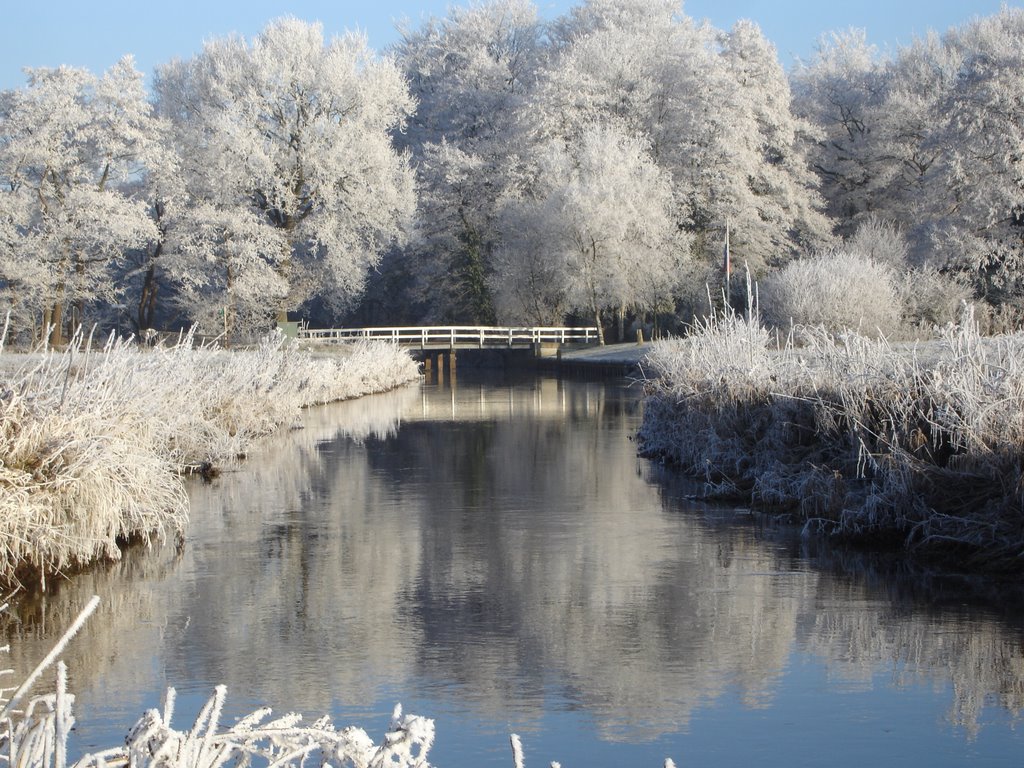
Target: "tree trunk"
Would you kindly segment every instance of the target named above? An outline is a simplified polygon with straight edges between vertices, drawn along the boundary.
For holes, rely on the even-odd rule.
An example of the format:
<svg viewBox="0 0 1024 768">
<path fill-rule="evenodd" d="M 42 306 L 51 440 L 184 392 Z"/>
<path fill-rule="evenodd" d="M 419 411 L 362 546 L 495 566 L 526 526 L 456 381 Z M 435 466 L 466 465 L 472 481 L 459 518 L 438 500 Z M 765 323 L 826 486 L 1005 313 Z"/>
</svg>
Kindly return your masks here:
<svg viewBox="0 0 1024 768">
<path fill-rule="evenodd" d="M 70 319 L 68 337 L 69 339 L 74 338 L 81 326 L 84 315 L 85 302 L 80 296 L 83 288 L 86 269 L 82 254 L 76 252 L 75 257 L 75 272 L 77 277 L 75 293 L 79 295 L 71 304 Z"/>
<path fill-rule="evenodd" d="M 229 263 L 226 268 L 226 300 L 222 310 L 223 316 L 224 340 L 224 346 L 228 349 L 231 345 L 231 333 L 232 327 L 230 315 L 230 309 L 232 304 L 233 286 L 234 277 Z M 284 317 L 284 322 L 287 322 L 287 310 L 282 310 Z M 277 321 L 281 322 L 280 314 Z"/>
<path fill-rule="evenodd" d="M 625 322 L 626 308 L 624 304 L 621 304 L 617 311 L 617 341 L 621 343 L 625 342 Z"/>
<path fill-rule="evenodd" d="M 137 328 L 140 333 L 152 329 L 158 291 L 159 287 L 155 278 L 155 264 L 151 263 L 144 278 L 137 310 Z"/>
<path fill-rule="evenodd" d="M 42 322 L 40 327 L 37 341 L 42 342 L 50 332 L 51 328 L 52 316 L 51 318 L 52 311 L 50 307 L 46 307 L 43 311 Z"/>
<path fill-rule="evenodd" d="M 599 343 L 601 346 L 605 346 L 605 340 L 598 303 L 596 286 L 593 279 L 590 279 L 588 289 L 591 300 L 591 307 L 594 314 Z M 589 252 L 591 264 L 596 268 L 598 261 L 597 244 L 595 239 L 591 236 L 590 241 Z"/>
<path fill-rule="evenodd" d="M 78 333 L 82 326 L 85 306 L 83 299 L 79 299 L 74 303 L 69 332 L 69 338 L 73 338 Z"/>
<path fill-rule="evenodd" d="M 153 325 L 159 287 L 156 277 L 156 261 L 161 256 L 164 242 L 164 227 L 162 223 L 164 208 L 163 203 L 157 202 L 154 208 L 154 213 L 160 229 L 160 236 L 149 259 L 147 270 L 145 275 L 137 308 L 137 330 L 140 334 L 144 331 L 151 329 Z"/>
<path fill-rule="evenodd" d="M 50 312 L 50 336 L 49 343 L 51 347 L 57 347 L 63 345 L 64 341 L 63 332 L 63 304 L 59 301 L 55 302 Z"/>
</svg>

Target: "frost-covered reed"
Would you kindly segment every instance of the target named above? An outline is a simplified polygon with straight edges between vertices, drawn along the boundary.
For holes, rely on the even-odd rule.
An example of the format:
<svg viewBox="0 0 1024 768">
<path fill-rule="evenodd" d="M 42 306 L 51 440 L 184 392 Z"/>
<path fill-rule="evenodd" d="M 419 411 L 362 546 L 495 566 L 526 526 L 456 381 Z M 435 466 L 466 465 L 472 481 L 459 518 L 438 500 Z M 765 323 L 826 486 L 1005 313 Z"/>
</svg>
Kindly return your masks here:
<svg viewBox="0 0 1024 768">
<path fill-rule="evenodd" d="M 707 320 L 685 340 L 659 344 L 648 361 L 648 398 L 639 438 L 642 451 L 705 478 L 709 494 L 745 499 L 763 508 L 795 513 L 811 528 L 877 543 L 898 541 L 918 554 L 957 558 L 956 564 L 985 569 L 1020 570 L 1024 557 L 1024 334 L 983 339 L 969 309 L 959 324 L 946 327 L 935 341 L 919 346 L 899 347 L 851 333 L 836 337 L 818 328 L 800 328 L 780 344 L 758 322 L 755 314 L 745 317 L 733 314 Z"/>
<path fill-rule="evenodd" d="M 262 708 L 229 725 L 222 725 L 221 715 L 226 696 L 225 686 L 218 686 L 189 729 L 179 730 L 171 725 L 175 700 L 174 688 L 167 691 L 162 710 L 150 709 L 131 727 L 123 744 L 72 759 L 68 752 L 68 737 L 74 725 L 73 707 L 74 697 L 67 689 L 67 668 L 58 660 L 55 693 L 29 696 L 29 691 L 45 670 L 52 666 L 67 644 L 100 602 L 94 596 L 57 644 L 20 685 L 0 688 L 0 766 L 7 768 L 111 768 L 129 766 L 140 768 L 218 768 L 224 765 L 261 765 L 279 768 L 299 768 L 308 762 L 362 768 L 428 768 L 427 756 L 435 738 L 433 720 L 403 713 L 399 705 L 395 708 L 389 729 L 380 745 L 376 745 L 363 729 L 355 727 L 336 728 L 327 716 L 305 726 L 299 714 L 290 713 L 272 720 L 270 708 Z"/>
<path fill-rule="evenodd" d="M 173 346 L 144 349 L 127 340 L 113 338 L 98 349 L 89 338 L 79 338 L 63 352 L 47 350 L 27 355 L 3 352 L 0 379 L 0 584 L 67 571 L 101 558 L 117 558 L 119 542 L 136 537 L 180 535 L 187 520 L 187 502 L 180 474 L 191 469 L 211 467 L 244 455 L 258 438 L 298 422 L 302 407 L 394 388 L 419 376 L 417 364 L 405 353 L 389 345 L 360 343 L 331 354 L 313 354 L 271 339 L 253 349 L 230 351 L 194 346 L 186 336 Z"/>
</svg>

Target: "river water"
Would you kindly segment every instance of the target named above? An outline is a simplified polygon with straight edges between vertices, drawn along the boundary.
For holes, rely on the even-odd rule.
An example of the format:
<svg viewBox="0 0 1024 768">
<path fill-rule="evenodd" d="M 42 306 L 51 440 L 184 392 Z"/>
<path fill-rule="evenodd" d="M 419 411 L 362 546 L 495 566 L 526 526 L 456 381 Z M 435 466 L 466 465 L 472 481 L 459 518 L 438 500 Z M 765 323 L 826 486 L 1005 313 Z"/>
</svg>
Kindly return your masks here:
<svg viewBox="0 0 1024 768">
<path fill-rule="evenodd" d="M 914 574 L 804 542 L 793 531 L 734 509 L 699 505 L 687 499 L 693 487 L 637 456 L 631 438 L 641 418 L 639 393 L 625 383 L 573 382 L 547 378 L 475 382 L 464 376 L 456 385 L 426 385 L 307 411 L 303 428 L 268 440 L 248 460 L 211 483 L 191 485 L 192 521 L 183 548 L 132 549 L 119 564 L 80 575 L 53 594 L 19 602 L 4 625 L 16 669 L 38 659 L 93 593 L 103 605 L 65 654 L 77 699 L 73 754 L 120 743 L 129 725 L 171 685 L 178 691 L 177 725 L 184 730 L 215 684 L 228 685 L 228 720 L 265 705 L 363 727 L 378 741 L 394 704 L 437 720 L 437 742 L 430 761 L 438 766 L 511 766 L 508 733 L 521 734 L 528 765 L 659 767 L 667 756 L 682 766 L 1020 765 L 1024 757 L 1024 615 L 1017 601 L 982 599 L 979 585 Z"/>
</svg>

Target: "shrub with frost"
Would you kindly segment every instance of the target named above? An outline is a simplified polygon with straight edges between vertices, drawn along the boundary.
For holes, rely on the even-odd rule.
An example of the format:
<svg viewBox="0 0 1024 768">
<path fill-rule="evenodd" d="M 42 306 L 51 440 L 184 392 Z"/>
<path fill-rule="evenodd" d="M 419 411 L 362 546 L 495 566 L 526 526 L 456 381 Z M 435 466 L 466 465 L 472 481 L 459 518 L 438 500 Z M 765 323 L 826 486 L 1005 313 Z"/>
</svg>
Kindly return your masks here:
<svg viewBox="0 0 1024 768">
<path fill-rule="evenodd" d="M 895 275 L 891 268 L 857 252 L 840 250 L 821 253 L 812 257 L 793 261 L 778 271 L 767 275 L 760 285 L 760 302 L 762 315 L 769 324 L 782 328 L 792 325 L 821 326 L 834 333 L 852 329 L 869 336 L 888 336 L 899 329 L 902 312 L 900 296 Z"/>
<path fill-rule="evenodd" d="M 898 272 L 905 270 L 908 264 L 909 245 L 903 232 L 897 223 L 871 214 L 859 224 L 855 233 L 847 242 L 846 250 L 852 253 L 857 253 L 879 264 L 883 264 Z"/>
<path fill-rule="evenodd" d="M 969 286 L 956 277 L 945 274 L 931 267 L 923 267 L 906 271 L 900 280 L 899 289 L 904 312 L 904 322 L 912 328 L 925 329 L 940 328 L 948 324 L 957 322 L 963 311 L 964 306 L 972 301 L 972 292 Z"/>
</svg>

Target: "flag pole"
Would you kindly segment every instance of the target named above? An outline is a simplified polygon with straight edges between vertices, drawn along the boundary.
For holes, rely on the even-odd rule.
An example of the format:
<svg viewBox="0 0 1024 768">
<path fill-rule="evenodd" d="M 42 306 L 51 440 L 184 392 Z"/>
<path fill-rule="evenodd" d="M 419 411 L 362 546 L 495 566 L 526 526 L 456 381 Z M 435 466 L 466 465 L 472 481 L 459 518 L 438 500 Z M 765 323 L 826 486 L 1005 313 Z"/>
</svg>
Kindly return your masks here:
<svg viewBox="0 0 1024 768">
<path fill-rule="evenodd" d="M 729 307 L 731 294 L 730 287 L 731 270 L 730 251 L 730 221 L 727 217 L 724 250 L 725 289 L 725 303 Z"/>
</svg>

